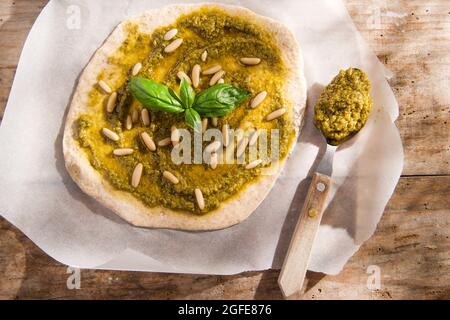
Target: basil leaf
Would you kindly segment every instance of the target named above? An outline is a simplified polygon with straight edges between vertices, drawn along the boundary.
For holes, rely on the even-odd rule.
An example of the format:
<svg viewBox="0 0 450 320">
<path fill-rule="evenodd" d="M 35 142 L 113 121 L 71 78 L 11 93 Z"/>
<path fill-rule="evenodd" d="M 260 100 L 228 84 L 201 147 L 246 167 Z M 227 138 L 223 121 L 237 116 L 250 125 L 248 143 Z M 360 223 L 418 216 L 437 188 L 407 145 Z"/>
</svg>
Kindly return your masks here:
<svg viewBox="0 0 450 320">
<path fill-rule="evenodd" d="M 201 131 L 201 120 L 200 116 L 197 111 L 196 111 L 192 108 L 188 108 L 190 109 L 186 109 L 185 114 L 185 120 L 190 127 L 196 131 L 199 132 Z"/>
<path fill-rule="evenodd" d="M 168 90 L 171 96 L 175 99 L 182 105 L 182 102 L 180 98 L 174 90 L 169 87 Z"/>
<path fill-rule="evenodd" d="M 219 117 L 227 115 L 229 113 L 244 100 L 249 96 L 248 92 L 242 89 L 235 87 L 230 84 L 224 84 L 217 84 L 203 91 L 196 97 L 193 107 L 200 115 L 208 117 Z"/>
<path fill-rule="evenodd" d="M 136 77 L 132 77 L 128 84 L 128 88 L 134 97 L 141 103 L 146 107 L 168 112 L 175 113 L 180 113 L 184 111 L 184 110 L 179 100 L 174 97 L 167 86 L 160 84 L 152 80 Z"/>
<path fill-rule="evenodd" d="M 180 84 L 180 97 L 184 107 L 185 109 L 191 108 L 194 102 L 195 96 L 195 92 L 188 82 L 187 82 L 183 77 Z"/>
</svg>

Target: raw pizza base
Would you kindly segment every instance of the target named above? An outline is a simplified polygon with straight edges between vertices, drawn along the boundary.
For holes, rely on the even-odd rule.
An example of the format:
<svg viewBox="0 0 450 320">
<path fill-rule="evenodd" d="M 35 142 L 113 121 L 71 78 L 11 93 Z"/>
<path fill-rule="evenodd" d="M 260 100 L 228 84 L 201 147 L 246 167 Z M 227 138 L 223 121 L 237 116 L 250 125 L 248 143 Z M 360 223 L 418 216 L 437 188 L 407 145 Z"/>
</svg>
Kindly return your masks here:
<svg viewBox="0 0 450 320">
<path fill-rule="evenodd" d="M 119 47 L 128 34 L 124 27 L 130 22 L 139 25 L 140 31 L 144 33 L 152 34 L 154 30 L 162 26 L 174 23 L 180 15 L 187 14 L 202 8 L 219 8 L 226 11 L 229 15 L 243 18 L 255 24 L 263 27 L 270 32 L 281 50 L 283 60 L 290 70 L 286 83 L 287 97 L 292 103 L 294 110 L 293 114 L 296 126 L 297 134 L 302 123 L 306 102 L 306 83 L 303 73 L 303 61 L 299 45 L 290 31 L 283 25 L 271 19 L 257 15 L 251 11 L 242 7 L 218 4 L 205 3 L 192 5 L 171 5 L 158 9 L 148 11 L 139 16 L 127 20 L 119 24 L 94 55 L 81 75 L 67 116 L 64 133 L 63 146 L 66 167 L 72 178 L 85 193 L 91 196 L 127 221 L 136 226 L 188 230 L 210 230 L 226 228 L 242 221 L 248 217 L 266 197 L 274 184 L 284 166 L 286 159 L 282 160 L 273 174 L 262 176 L 254 183 L 250 184 L 238 194 L 225 202 L 217 209 L 204 215 L 196 215 L 189 212 L 181 212 L 162 207 L 148 207 L 131 194 L 116 189 L 93 168 L 77 140 L 76 121 L 80 115 L 89 112 L 88 99 L 88 94 L 96 84 L 98 74 L 109 67 L 107 60 Z"/>
</svg>

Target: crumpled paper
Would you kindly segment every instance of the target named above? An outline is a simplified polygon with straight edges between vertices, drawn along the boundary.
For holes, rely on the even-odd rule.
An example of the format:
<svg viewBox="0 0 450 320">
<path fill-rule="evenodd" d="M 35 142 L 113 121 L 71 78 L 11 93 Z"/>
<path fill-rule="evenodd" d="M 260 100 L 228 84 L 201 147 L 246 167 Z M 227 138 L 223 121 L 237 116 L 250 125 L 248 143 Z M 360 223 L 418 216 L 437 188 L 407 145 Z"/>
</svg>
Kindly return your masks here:
<svg viewBox="0 0 450 320">
<path fill-rule="evenodd" d="M 23 232 L 43 250 L 58 261 L 74 267 L 165 272 L 215 274 L 233 274 L 245 271 L 280 267 L 309 184 L 309 179 L 325 150 L 325 141 L 311 123 L 311 111 L 320 90 L 342 69 L 352 66 L 363 69 L 369 75 L 373 87 L 374 109 L 365 127 L 355 138 L 341 146 L 335 156 L 332 188 L 324 217 L 315 242 L 309 269 L 330 274 L 337 274 L 362 243 L 372 235 L 399 178 L 403 163 L 402 144 L 394 122 L 398 115 L 398 106 L 391 89 L 385 79 L 386 70 L 367 46 L 353 24 L 343 4 L 337 0 L 305 1 L 273 0 L 223 1 L 244 6 L 258 13 L 283 22 L 291 28 L 300 42 L 305 60 L 305 72 L 308 84 L 308 115 L 297 145 L 282 174 L 269 196 L 247 220 L 228 229 L 208 232 L 189 232 L 133 227 L 80 191 L 65 170 L 61 144 L 65 116 L 77 78 L 94 52 L 120 21 L 148 9 L 160 7 L 175 1 L 147 0 L 121 1 L 53 0 L 45 7 L 33 26 L 23 50 L 0 131 L 0 213 Z"/>
</svg>

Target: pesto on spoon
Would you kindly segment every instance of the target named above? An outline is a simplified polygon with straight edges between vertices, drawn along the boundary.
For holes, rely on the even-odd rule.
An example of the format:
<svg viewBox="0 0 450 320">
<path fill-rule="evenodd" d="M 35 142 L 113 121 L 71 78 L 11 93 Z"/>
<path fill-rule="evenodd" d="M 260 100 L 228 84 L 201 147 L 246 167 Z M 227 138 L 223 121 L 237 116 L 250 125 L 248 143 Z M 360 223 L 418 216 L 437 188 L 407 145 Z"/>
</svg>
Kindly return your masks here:
<svg viewBox="0 0 450 320">
<path fill-rule="evenodd" d="M 363 128 L 367 120 L 372 107 L 372 99 L 370 95 L 370 82 L 367 75 L 361 70 L 354 68 L 350 68 L 346 70 L 342 70 L 322 92 L 315 107 L 314 122 L 315 126 L 320 130 L 325 137 L 328 144 L 336 146 L 349 139 Z"/>
</svg>

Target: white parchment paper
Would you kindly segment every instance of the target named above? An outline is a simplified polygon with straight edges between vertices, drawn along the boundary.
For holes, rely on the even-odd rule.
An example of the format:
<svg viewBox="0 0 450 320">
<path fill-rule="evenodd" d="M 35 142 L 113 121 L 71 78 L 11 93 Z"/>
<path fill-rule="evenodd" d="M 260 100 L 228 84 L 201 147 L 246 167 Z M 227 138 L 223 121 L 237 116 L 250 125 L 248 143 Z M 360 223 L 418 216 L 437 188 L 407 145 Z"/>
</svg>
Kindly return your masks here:
<svg viewBox="0 0 450 320">
<path fill-rule="evenodd" d="M 350 142 L 339 148 L 334 161 L 333 186 L 324 217 L 313 251 L 310 270 L 337 274 L 360 245 L 372 235 L 399 178 L 403 163 L 403 151 L 398 131 L 393 122 L 398 114 L 398 106 L 385 77 L 385 69 L 364 42 L 351 21 L 343 4 L 337 0 L 304 1 L 272 0 L 224 1 L 245 6 L 256 12 L 283 22 L 291 28 L 298 38 L 304 54 L 309 101 L 305 127 L 281 177 L 268 197 L 250 218 L 238 225 L 224 230 L 209 232 L 188 232 L 137 228 L 131 226 L 81 192 L 66 172 L 62 152 L 62 132 L 67 107 L 78 76 L 94 52 L 119 22 L 144 10 L 179 1 L 159 0 L 111 1 L 52 0 L 44 9 L 33 26 L 23 50 L 0 131 L 0 213 L 52 257 L 65 264 L 86 268 L 213 274 L 231 274 L 280 266 L 309 183 L 308 175 L 312 173 L 325 149 L 325 142 L 311 122 L 311 111 L 319 92 L 339 70 L 351 66 L 358 67 L 367 72 L 373 85 L 374 109 L 365 128 Z"/>
</svg>

